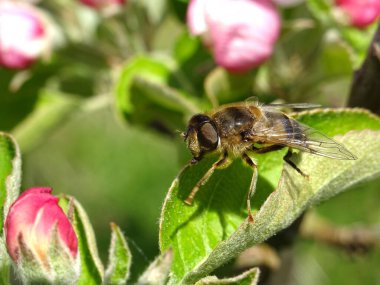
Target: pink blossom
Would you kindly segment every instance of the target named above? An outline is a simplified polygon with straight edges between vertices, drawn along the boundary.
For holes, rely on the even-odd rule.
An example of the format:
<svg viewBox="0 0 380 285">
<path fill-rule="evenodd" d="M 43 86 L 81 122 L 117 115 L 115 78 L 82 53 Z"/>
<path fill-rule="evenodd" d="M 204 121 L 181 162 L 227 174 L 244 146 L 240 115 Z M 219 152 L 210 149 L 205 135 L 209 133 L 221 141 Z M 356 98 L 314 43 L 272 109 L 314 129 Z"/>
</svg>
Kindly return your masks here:
<svg viewBox="0 0 380 285">
<path fill-rule="evenodd" d="M 30 65 L 48 49 L 49 43 L 46 25 L 40 12 L 32 6 L 25 3 L 21 3 L 10 1 L 0 1 L 0 66 L 2 65 L 9 68 L 20 69 L 26 68 Z"/>
<path fill-rule="evenodd" d="M 52 195 L 52 188 L 31 188 L 20 195 L 10 208 L 5 224 L 6 245 L 9 253 L 12 259 L 17 262 L 19 257 L 22 253 L 22 249 L 29 249 L 39 261 L 46 264 L 48 260 L 49 249 L 52 243 L 52 235 L 55 231 L 62 245 L 66 248 L 73 258 L 77 257 L 78 249 L 78 241 L 73 228 L 65 214 L 58 204 L 58 198 Z"/>
<path fill-rule="evenodd" d="M 274 45 L 279 35 L 280 25 L 280 18 L 276 9 L 272 2 L 267 0 L 191 0 L 188 8 L 187 21 L 190 31 L 194 35 L 198 35 L 202 36 L 203 41 L 212 51 L 216 63 L 230 71 L 235 72 L 243 72 L 255 67 L 268 59 L 271 55 L 273 51 Z"/>
<path fill-rule="evenodd" d="M 126 0 L 80 0 L 81 3 L 89 7 L 96 9 L 101 9 L 113 6 L 115 7 L 122 6 L 126 3 Z"/>
<path fill-rule="evenodd" d="M 374 22 L 379 18 L 380 14 L 380 0 L 335 0 L 336 4 L 348 17 L 350 24 L 356 27 L 360 28 L 364 28 Z"/>
</svg>

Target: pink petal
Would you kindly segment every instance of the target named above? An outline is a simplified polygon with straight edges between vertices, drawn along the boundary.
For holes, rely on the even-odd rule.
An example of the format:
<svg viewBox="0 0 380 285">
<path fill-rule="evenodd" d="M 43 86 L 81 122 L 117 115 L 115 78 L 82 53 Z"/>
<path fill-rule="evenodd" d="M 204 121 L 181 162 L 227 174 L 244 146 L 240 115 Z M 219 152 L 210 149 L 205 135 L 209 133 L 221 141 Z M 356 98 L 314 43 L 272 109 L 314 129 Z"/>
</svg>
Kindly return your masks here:
<svg viewBox="0 0 380 285">
<path fill-rule="evenodd" d="M 227 69 L 234 72 L 244 72 L 260 64 L 266 60 L 271 56 L 273 50 L 273 46 L 278 37 L 280 28 L 280 19 L 276 9 L 269 1 L 261 0 L 221 0 L 219 4 L 220 9 L 216 10 L 210 10 L 207 15 L 212 45 L 216 62 Z"/>
<path fill-rule="evenodd" d="M 25 68 L 35 61 L 46 49 L 47 45 L 47 35 L 44 22 L 39 12 L 33 6 L 23 3 L 7 1 L 0 1 L 0 30 L 0 65 L 3 65 L 9 68 Z"/>
<path fill-rule="evenodd" d="M 379 18 L 380 14 L 380 0 L 337 0 L 336 5 L 345 12 L 348 16 L 352 25 L 359 28 L 364 28 L 374 22 Z"/>
<path fill-rule="evenodd" d="M 208 0 L 191 0 L 188 7 L 187 14 L 187 24 L 192 35 L 200 35 L 206 33 L 208 29 L 205 16 L 206 2 Z"/>
<path fill-rule="evenodd" d="M 46 257 L 49 246 L 52 230 L 57 227 L 59 236 L 61 240 L 69 249 L 73 257 L 76 257 L 78 248 L 78 242 L 73 228 L 63 211 L 58 204 L 58 198 L 51 195 L 52 189 L 50 188 L 39 187 L 30 189 L 24 192 L 14 203 L 10 208 L 5 223 L 5 228 L 6 240 L 8 251 L 13 260 L 17 260 L 17 254 L 19 249 L 18 238 L 20 234 L 24 237 L 24 242 L 42 258 Z"/>
</svg>

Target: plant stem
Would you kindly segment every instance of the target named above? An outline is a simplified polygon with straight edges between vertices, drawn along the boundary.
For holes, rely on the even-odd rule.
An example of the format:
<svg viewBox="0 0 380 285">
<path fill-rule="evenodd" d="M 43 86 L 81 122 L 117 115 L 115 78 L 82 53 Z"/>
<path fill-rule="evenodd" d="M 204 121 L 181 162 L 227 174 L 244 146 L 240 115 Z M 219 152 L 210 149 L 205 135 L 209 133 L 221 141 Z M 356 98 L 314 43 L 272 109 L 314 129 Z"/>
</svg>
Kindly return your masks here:
<svg viewBox="0 0 380 285">
<path fill-rule="evenodd" d="M 370 46 L 365 60 L 362 65 L 360 69 L 355 72 L 351 88 L 348 106 L 353 107 L 363 107 L 369 109 L 375 113 L 380 115 L 380 101 L 379 99 L 380 89 L 380 26 L 380 20 L 376 31 L 373 39 Z"/>
</svg>

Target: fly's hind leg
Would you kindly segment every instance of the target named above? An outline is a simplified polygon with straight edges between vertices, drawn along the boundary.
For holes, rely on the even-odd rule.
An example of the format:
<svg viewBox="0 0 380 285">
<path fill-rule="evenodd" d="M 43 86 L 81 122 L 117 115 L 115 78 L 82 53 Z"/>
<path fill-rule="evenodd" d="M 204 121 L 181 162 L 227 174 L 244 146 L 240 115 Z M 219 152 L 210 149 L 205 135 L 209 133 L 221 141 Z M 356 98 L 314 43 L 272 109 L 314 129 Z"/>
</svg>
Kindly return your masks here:
<svg viewBox="0 0 380 285">
<path fill-rule="evenodd" d="M 252 146 L 251 151 L 261 154 L 273 151 L 279 150 L 285 147 L 284 145 L 270 145 L 270 146 L 259 148 Z M 307 174 L 303 173 L 301 169 L 298 168 L 294 162 L 290 160 L 290 159 L 292 155 L 291 149 L 289 147 L 288 151 L 283 159 L 286 162 L 294 169 L 300 174 L 304 177 L 308 179 L 309 177 Z"/>
<path fill-rule="evenodd" d="M 308 175 L 303 172 L 302 171 L 302 170 L 297 167 L 294 162 L 290 160 L 290 159 L 292 155 L 292 153 L 290 149 L 289 149 L 287 153 L 284 157 L 283 159 L 294 169 L 300 174 L 304 177 L 308 179 L 309 177 Z"/>
<path fill-rule="evenodd" d="M 243 155 L 243 158 L 250 167 L 252 167 L 253 171 L 253 173 L 251 181 L 249 190 L 247 196 L 247 203 L 248 217 L 248 221 L 252 223 L 254 221 L 251 208 L 251 198 L 254 194 L 256 190 L 257 176 L 258 178 L 257 171 L 257 166 L 252 160 L 245 152 Z"/>
<path fill-rule="evenodd" d="M 211 167 L 197 183 L 192 190 L 188 196 L 185 200 L 185 204 L 191 205 L 194 198 L 196 194 L 200 189 L 203 185 L 205 185 L 208 180 L 211 176 L 214 173 L 215 169 L 224 167 L 229 164 L 228 154 L 224 153 L 222 157 L 211 166 Z"/>
</svg>

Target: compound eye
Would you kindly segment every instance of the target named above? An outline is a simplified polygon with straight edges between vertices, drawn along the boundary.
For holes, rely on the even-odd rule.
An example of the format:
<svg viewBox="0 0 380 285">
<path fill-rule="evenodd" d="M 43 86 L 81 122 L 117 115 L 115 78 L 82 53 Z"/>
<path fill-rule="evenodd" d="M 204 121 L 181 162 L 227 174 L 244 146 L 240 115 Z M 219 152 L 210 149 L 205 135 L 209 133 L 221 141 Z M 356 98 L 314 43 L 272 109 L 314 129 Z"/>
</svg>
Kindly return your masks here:
<svg viewBox="0 0 380 285">
<path fill-rule="evenodd" d="M 204 123 L 201 127 L 198 133 L 198 139 L 201 147 L 210 150 L 216 149 L 218 142 L 218 135 L 216 130 L 214 126 L 210 123 Z"/>
</svg>

